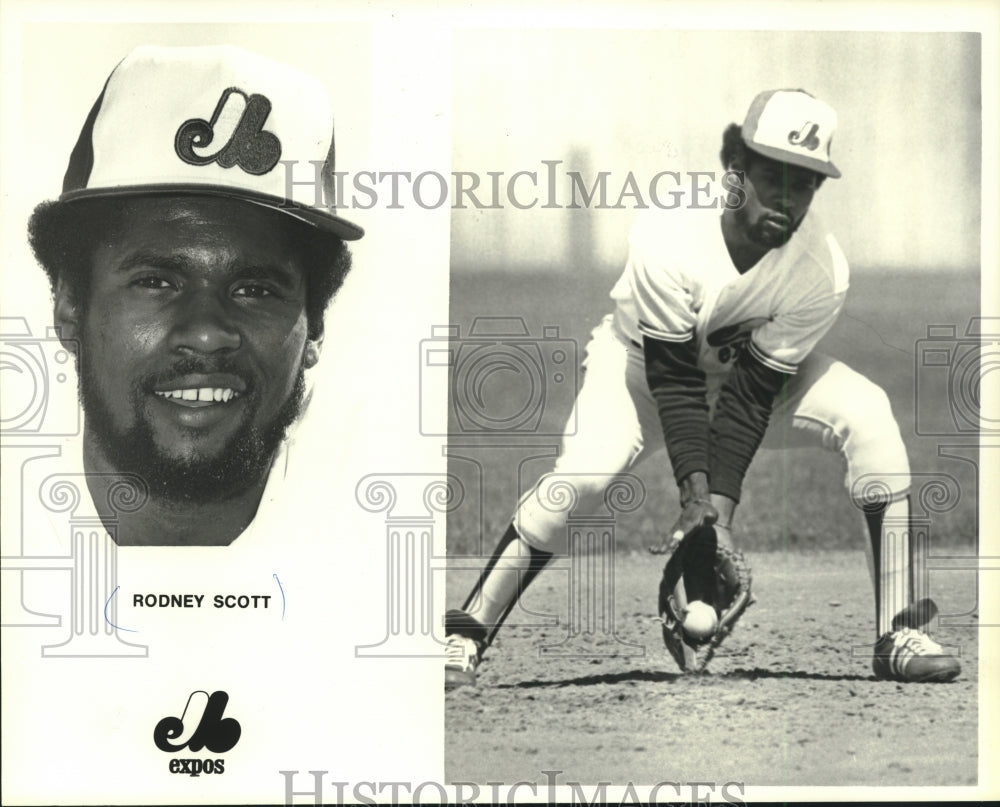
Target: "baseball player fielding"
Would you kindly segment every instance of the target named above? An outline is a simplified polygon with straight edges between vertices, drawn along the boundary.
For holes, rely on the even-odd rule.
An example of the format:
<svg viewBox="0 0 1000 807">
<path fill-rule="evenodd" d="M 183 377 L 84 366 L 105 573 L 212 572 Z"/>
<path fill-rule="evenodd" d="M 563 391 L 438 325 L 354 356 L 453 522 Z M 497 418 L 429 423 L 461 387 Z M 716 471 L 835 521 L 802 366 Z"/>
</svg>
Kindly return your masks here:
<svg viewBox="0 0 1000 807">
<path fill-rule="evenodd" d="M 645 211 L 632 229 L 625 268 L 610 293 L 613 309 L 594 329 L 586 351 L 584 379 L 554 468 L 521 498 L 510 524 L 462 607 L 447 614 L 446 686 L 472 685 L 484 655 L 516 602 L 567 540 L 566 490 L 572 488 L 575 514 L 593 512 L 601 503 L 611 480 L 664 450 L 677 485 L 679 515 L 651 552 L 670 556 L 656 603 L 667 648 L 682 670 L 701 671 L 751 603 L 749 567 L 739 550 L 737 511 L 745 475 L 759 447 L 819 446 L 840 455 L 847 468 L 846 491 L 864 515 L 864 531 L 873 551 L 876 601 L 871 667 L 877 679 L 910 682 L 948 682 L 960 675 L 960 663 L 923 631 L 934 609 L 918 607 L 911 530 L 884 527 L 910 523 L 910 471 L 907 453 L 885 391 L 844 362 L 815 349 L 839 316 L 849 289 L 849 264 L 836 239 L 811 206 L 826 181 L 842 176 L 830 153 L 838 116 L 830 105 L 801 89 L 771 89 L 756 95 L 742 123 L 723 128 L 720 157 L 725 176 L 716 205 L 689 203 L 673 209 Z M 699 599 L 720 618 L 715 625 L 697 608 L 689 630 L 683 604 Z M 683 590 L 694 582 L 710 594 Z"/>
</svg>

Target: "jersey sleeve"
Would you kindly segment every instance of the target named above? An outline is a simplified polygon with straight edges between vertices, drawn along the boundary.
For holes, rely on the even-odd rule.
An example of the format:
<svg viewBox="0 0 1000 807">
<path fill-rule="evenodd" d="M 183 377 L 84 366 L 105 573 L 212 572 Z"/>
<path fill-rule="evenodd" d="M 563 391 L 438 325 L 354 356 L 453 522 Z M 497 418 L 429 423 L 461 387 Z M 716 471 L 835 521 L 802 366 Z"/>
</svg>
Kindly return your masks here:
<svg viewBox="0 0 1000 807">
<path fill-rule="evenodd" d="M 799 364 L 804 360 L 833 325 L 840 313 L 847 294 L 847 262 L 832 236 L 827 241 L 831 265 L 828 272 L 810 258 L 809 265 L 799 267 L 779 309 L 771 319 L 753 331 L 748 349 L 756 359 L 769 368 L 788 374 L 794 374 Z"/>
<path fill-rule="evenodd" d="M 694 333 L 697 314 L 695 307 L 696 290 L 693 281 L 680 269 L 679 262 L 670 259 L 669 251 L 674 245 L 665 243 L 662 235 L 652 232 L 649 227 L 640 225 L 635 228 L 630 237 L 629 257 L 626 271 L 629 277 L 637 319 L 637 327 L 641 334 L 657 340 L 671 342 L 685 342 L 691 339 Z"/>
<path fill-rule="evenodd" d="M 709 414 L 705 374 L 697 365 L 697 345 L 694 339 L 684 342 L 656 340 L 644 335 L 643 344 L 647 384 L 656 403 L 667 451 L 678 485 L 694 472 L 709 473 Z"/>
</svg>

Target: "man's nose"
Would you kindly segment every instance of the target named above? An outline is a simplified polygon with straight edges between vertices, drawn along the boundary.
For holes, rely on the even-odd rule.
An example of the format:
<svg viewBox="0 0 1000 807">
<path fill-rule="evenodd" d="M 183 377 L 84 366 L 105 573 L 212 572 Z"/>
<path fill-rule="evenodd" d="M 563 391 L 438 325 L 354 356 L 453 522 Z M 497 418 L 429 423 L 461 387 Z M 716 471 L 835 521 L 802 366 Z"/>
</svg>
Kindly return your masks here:
<svg viewBox="0 0 1000 807">
<path fill-rule="evenodd" d="M 206 290 L 186 295 L 176 303 L 175 317 L 170 336 L 170 346 L 172 350 L 206 353 L 237 350 L 241 345 L 241 336 L 232 315 L 216 293 Z"/>
</svg>

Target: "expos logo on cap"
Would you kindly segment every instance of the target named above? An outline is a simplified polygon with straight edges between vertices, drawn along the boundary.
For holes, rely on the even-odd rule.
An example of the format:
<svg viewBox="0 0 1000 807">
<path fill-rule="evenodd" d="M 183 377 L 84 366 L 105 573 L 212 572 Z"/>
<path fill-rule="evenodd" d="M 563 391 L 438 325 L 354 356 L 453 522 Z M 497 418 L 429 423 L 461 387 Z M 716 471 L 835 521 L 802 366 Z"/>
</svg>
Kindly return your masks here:
<svg viewBox="0 0 1000 807">
<path fill-rule="evenodd" d="M 836 179 L 842 175 L 831 160 L 830 148 L 837 123 L 837 113 L 828 105 L 803 90 L 781 89 L 762 92 L 752 102 L 741 130 L 746 145 L 754 151 L 770 158 L 809 169 Z"/>
<path fill-rule="evenodd" d="M 252 175 L 263 175 L 274 169 L 281 155 L 281 144 L 275 134 L 262 130 L 271 109 L 271 103 L 265 96 L 258 94 L 249 95 L 234 87 L 224 90 L 210 121 L 199 119 L 188 120 L 178 129 L 175 138 L 175 151 L 183 161 L 192 165 L 204 166 L 216 161 L 222 168 L 231 168 L 235 166 Z M 215 139 L 216 129 L 225 118 L 233 119 L 236 125 L 226 127 L 228 136 L 214 152 L 209 149 Z M 226 115 L 227 111 L 235 107 L 236 116 Z"/>
<path fill-rule="evenodd" d="M 224 196 L 272 208 L 351 241 L 362 237 L 363 229 L 336 215 L 334 188 L 334 143 L 330 102 L 320 81 L 287 65 L 232 46 L 186 47 L 142 46 L 134 50 L 115 68 L 90 113 L 71 156 L 59 201 L 69 202 L 98 197 L 170 193 Z M 285 168 L 296 171 L 294 183 Z M 302 181 L 316 177 L 316 183 Z"/>
</svg>

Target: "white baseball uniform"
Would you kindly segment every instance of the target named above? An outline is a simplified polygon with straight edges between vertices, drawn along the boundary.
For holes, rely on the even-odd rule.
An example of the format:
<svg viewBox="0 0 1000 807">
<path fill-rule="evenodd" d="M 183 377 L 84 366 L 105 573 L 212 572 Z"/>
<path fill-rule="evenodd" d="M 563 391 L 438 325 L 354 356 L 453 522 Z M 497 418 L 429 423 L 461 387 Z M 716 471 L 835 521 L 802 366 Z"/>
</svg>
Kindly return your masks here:
<svg viewBox="0 0 1000 807">
<path fill-rule="evenodd" d="M 554 472 L 542 478 L 522 499 L 514 520 L 521 537 L 536 548 L 556 552 L 571 508 L 583 514 L 598 506 L 610 479 L 665 446 L 658 411 L 646 379 L 642 337 L 681 342 L 696 337 L 699 367 L 705 372 L 710 408 L 739 352 L 746 349 L 767 366 L 792 375 L 787 396 L 775 402 L 763 446 L 777 447 L 819 445 L 840 452 L 847 461 L 847 486 L 878 474 L 895 500 L 909 489 L 909 462 L 886 396 L 880 388 L 842 363 L 812 351 L 838 317 L 848 286 L 848 265 L 837 243 L 815 212 L 808 212 L 790 242 L 765 254 L 757 264 L 742 274 L 734 267 L 722 235 L 720 209 L 681 208 L 644 214 L 632 230 L 628 263 L 611 294 L 617 308 L 595 329 L 587 349 L 584 381 L 575 405 L 576 431 L 566 434 Z M 574 503 L 565 501 L 566 482 L 577 493 Z"/>
</svg>

